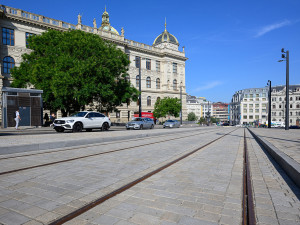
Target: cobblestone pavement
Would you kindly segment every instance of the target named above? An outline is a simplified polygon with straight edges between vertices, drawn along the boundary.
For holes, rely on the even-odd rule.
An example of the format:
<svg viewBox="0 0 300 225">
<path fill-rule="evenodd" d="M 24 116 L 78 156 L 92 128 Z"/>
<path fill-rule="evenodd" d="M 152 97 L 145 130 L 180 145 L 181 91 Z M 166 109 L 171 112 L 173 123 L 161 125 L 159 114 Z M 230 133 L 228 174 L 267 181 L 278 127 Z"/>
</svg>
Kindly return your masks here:
<svg viewBox="0 0 300 225">
<path fill-rule="evenodd" d="M 0 172 L 51 162 L 94 154 L 93 156 L 71 161 L 9 174 L 0 175 L 0 224 L 10 225 L 19 224 L 32 225 L 47 224 L 66 215 L 170 162 L 227 133 L 233 131 L 219 140 L 154 175 L 66 223 L 70 225 L 92 225 L 101 224 L 132 225 L 141 224 L 170 225 L 174 224 L 189 225 L 197 224 L 210 225 L 220 224 L 229 225 L 242 224 L 242 199 L 244 128 L 220 127 L 215 129 L 199 128 L 190 128 L 188 132 L 181 132 L 186 129 L 103 132 L 56 135 L 59 140 L 65 139 L 72 140 L 89 138 L 89 134 L 96 137 L 112 135 L 116 138 L 115 142 L 82 146 L 44 151 L 27 152 L 0 156 Z M 273 159 L 267 156 L 247 130 L 247 142 L 250 160 L 250 164 L 257 224 L 264 225 L 281 225 L 300 224 L 299 216 L 300 212 L 300 191 Z M 116 139 L 121 136 L 148 132 L 160 135 L 124 141 Z M 34 135 L 27 140 L 20 136 L 20 144 L 34 141 Z M 129 149 L 106 154 L 100 153 L 123 148 Z M 165 141 L 178 136 L 184 138 Z M 276 139 L 272 132 L 267 134 Z M 294 136 L 284 138 L 294 140 Z M 44 139 L 49 140 L 45 135 L 41 135 Z M 9 159 L 4 157 L 16 157 Z M 137 147 L 132 146 L 145 145 Z"/>
<path fill-rule="evenodd" d="M 283 152 L 284 153 L 293 159 L 300 164 L 300 130 L 295 129 L 287 130 L 287 131 L 283 129 L 275 129 L 273 128 L 269 129 L 265 128 L 265 129 L 260 128 L 254 129 L 252 128 L 251 130 L 264 139 L 268 141 Z"/>
<path fill-rule="evenodd" d="M 45 167 L 38 168 L 16 173 L 1 176 L 0 185 L 0 222 L 7 224 L 46 224 L 53 220 L 73 211 L 82 206 L 120 187 L 171 160 L 193 149 L 197 146 L 202 145 L 222 135 L 223 130 L 218 130 L 218 132 L 203 134 L 173 141 L 140 147 L 114 153 L 101 155 Z M 57 160 L 61 158 L 62 154 L 55 153 L 43 155 L 27 156 L 24 160 L 27 166 L 36 162 L 47 162 L 50 160 Z M 80 151 L 84 152 L 95 151 L 102 152 L 110 145 L 105 146 L 92 146 L 88 148 L 82 147 Z M 6 167 L 14 165 L 10 162 L 9 165 L 1 162 L 0 167 L 1 171 L 6 170 Z M 121 143 L 122 147 L 128 147 L 132 146 L 132 141 Z M 146 140 L 141 139 L 133 141 L 136 144 L 144 144 Z M 166 137 L 156 137 L 155 140 L 162 139 Z M 15 166 L 22 164 L 21 159 Z M 110 149 L 114 149 L 116 146 L 112 144 Z M 73 151 L 66 153 L 62 153 L 73 155 Z M 78 154 L 79 150 L 75 150 L 74 155 Z M 180 136 L 175 132 L 173 137 Z"/>
<path fill-rule="evenodd" d="M 242 129 L 240 129 L 231 134 L 189 157 L 157 174 L 148 179 L 78 217 L 66 224 L 160 224 L 164 225 L 179 224 L 195 224 L 199 225 L 228 224 L 232 225 L 241 224 L 242 212 L 241 214 L 243 154 Z"/>
<path fill-rule="evenodd" d="M 300 211 L 300 190 L 289 178 L 285 173 L 270 156 L 269 158 L 248 132 L 248 148 L 250 160 L 251 172 L 254 195 L 255 208 L 258 224 L 271 225 L 295 225 L 300 224 L 300 217 L 299 219 Z M 274 136 L 274 133 L 269 132 L 268 136 Z M 256 134 L 257 130 L 255 130 Z"/>
</svg>

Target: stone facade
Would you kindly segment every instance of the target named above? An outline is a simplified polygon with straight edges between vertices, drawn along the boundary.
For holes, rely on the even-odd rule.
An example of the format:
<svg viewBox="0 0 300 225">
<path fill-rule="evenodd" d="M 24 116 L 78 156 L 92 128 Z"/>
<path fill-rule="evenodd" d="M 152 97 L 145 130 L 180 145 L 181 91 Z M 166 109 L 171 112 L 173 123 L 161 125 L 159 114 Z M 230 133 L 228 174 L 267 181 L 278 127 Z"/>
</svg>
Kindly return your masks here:
<svg viewBox="0 0 300 225">
<path fill-rule="evenodd" d="M 6 6 L 0 4 L 1 32 L 2 42 L 0 52 L 1 63 L 0 88 L 9 86 L 12 79 L 7 69 L 8 64 L 3 61 L 5 57 L 11 57 L 14 62 L 14 66 L 19 66 L 22 60 L 21 55 L 24 53 L 29 53 L 31 50 L 26 48 L 26 36 L 34 34 L 38 35 L 44 32 L 48 29 L 53 29 L 63 31 L 70 29 L 77 29 L 96 34 L 102 38 L 115 44 L 127 54 L 131 62 L 128 71 L 132 85 L 136 87 L 137 82 L 136 80 L 140 70 L 136 66 L 135 58 L 140 56 L 141 60 L 142 112 L 153 112 L 155 103 L 157 98 L 172 97 L 180 98 L 180 86 L 182 87 L 183 119 L 187 118 L 186 98 L 185 77 L 185 63 L 186 59 L 184 50 L 178 51 L 179 44 L 176 38 L 167 31 L 165 26 L 165 31 L 160 35 L 168 35 L 159 42 L 154 42 L 152 46 L 124 38 L 124 29 L 121 30 L 121 35 L 110 25 L 108 12 L 105 11 L 102 16 L 102 22 L 101 26 L 97 28 L 97 23 L 95 18 L 93 22 L 93 27 L 87 26 L 82 24 L 80 15 L 78 15 L 78 24 L 76 25 L 46 17 L 32 13 Z M 125 122 L 132 118 L 134 113 L 138 112 L 138 106 L 136 102 L 129 103 L 119 107 L 117 113 L 113 112 L 109 113 L 112 122 Z M 6 28 L 13 33 L 13 44 L 3 43 L 3 36 L 7 32 Z"/>
<path fill-rule="evenodd" d="M 272 122 L 285 122 L 285 118 L 286 110 L 285 108 L 286 106 L 285 102 L 286 98 L 286 90 L 285 86 L 275 86 L 277 87 L 272 87 L 271 98 L 271 118 Z M 300 85 L 290 85 L 289 92 L 289 125 L 296 125 L 296 123 L 299 127 L 300 113 Z"/>
</svg>

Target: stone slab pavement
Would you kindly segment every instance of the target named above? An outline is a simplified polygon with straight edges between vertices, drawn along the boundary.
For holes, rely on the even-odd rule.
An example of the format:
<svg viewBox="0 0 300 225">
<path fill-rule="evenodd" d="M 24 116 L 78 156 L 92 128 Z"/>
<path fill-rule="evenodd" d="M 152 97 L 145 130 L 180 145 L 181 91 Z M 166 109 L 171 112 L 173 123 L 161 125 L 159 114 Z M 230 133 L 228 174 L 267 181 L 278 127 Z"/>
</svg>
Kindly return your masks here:
<svg viewBox="0 0 300 225">
<path fill-rule="evenodd" d="M 63 133 L 57 133 L 53 131 L 54 133 L 50 135 L 40 134 L 42 135 L 30 135 L 30 132 L 28 135 L 10 136 L 0 136 L 0 154 L 9 154 L 27 151 L 44 150 L 50 149 L 84 145 L 97 143 L 108 142 L 118 140 L 126 140 L 136 138 L 141 138 L 146 137 L 163 135 L 172 133 L 177 132 L 179 133 L 190 132 L 196 129 L 200 130 L 219 129 L 218 127 L 201 127 L 190 127 L 186 129 L 181 128 L 177 129 L 151 129 L 145 130 L 120 130 L 100 132 L 91 132 L 69 133 L 71 132 Z"/>
<path fill-rule="evenodd" d="M 124 151 L 115 152 L 110 154 L 105 154 L 39 168 L 32 169 L 10 174 L 1 175 L 0 184 L 0 223 L 11 225 L 28 224 L 47 224 L 54 220 L 63 216 L 124 185 L 138 178 L 188 152 L 218 137 L 224 133 L 225 129 L 219 129 L 212 133 L 210 132 L 193 136 L 189 135 L 183 139 L 160 143 L 134 148 Z M 229 188 L 227 179 L 231 179 L 230 173 L 235 152 L 237 152 L 236 147 L 229 151 L 228 157 L 232 160 L 224 167 L 220 166 L 223 157 L 219 157 L 219 161 L 215 164 L 207 163 L 196 170 L 184 181 L 184 174 L 180 175 L 182 180 L 178 188 L 186 182 L 189 184 L 198 183 L 197 171 L 200 171 L 206 168 L 205 172 L 214 171 L 217 164 L 217 169 L 215 173 L 211 172 L 210 176 L 203 179 L 201 182 L 204 186 L 198 188 L 208 189 L 203 192 L 209 192 L 210 187 L 214 191 L 210 197 L 216 199 L 215 206 L 219 204 L 217 201 L 220 193 L 222 202 L 222 194 Z M 52 160 L 56 161 L 61 158 L 61 154 L 57 153 L 35 155 L 29 156 L 24 160 L 32 163 L 41 161 Z M 96 146 L 87 147 L 83 146 L 75 151 L 85 152 L 94 151 L 102 152 L 106 147 Z M 122 143 L 122 147 L 132 146 L 132 142 L 139 144 L 145 144 L 145 139 L 136 139 Z M 175 134 L 168 136 L 156 136 L 157 141 L 170 138 L 170 136 L 177 137 L 178 133 L 174 130 Z M 109 145 L 113 149 L 120 147 L 119 143 L 112 143 Z M 171 187 L 177 187 L 174 180 Z M 0 166 L 6 167 L 3 162 Z M 213 208 L 210 204 L 207 208 Z M 164 193 L 158 194 L 163 197 Z M 206 161 L 205 156 L 202 161 Z M 194 133 L 200 130 L 196 129 Z M 137 218 L 142 215 L 137 215 Z"/>
<path fill-rule="evenodd" d="M 257 224 L 270 225 L 300 225 L 300 190 L 274 159 L 266 154 L 267 151 L 262 149 L 261 147 L 249 133 L 247 133 L 248 138 L 247 139 L 248 149 L 250 161 L 251 174 L 253 190 L 255 209 Z M 267 130 L 262 132 L 254 132 L 273 137 L 275 141 L 277 138 L 281 140 L 283 136 L 275 136 L 274 133 L 283 133 L 270 131 L 266 135 Z M 284 138 L 293 140 L 293 136 L 284 135 Z"/>
<path fill-rule="evenodd" d="M 219 224 L 230 225 L 240 225 L 242 217 L 242 204 L 243 144 L 243 128 L 238 130 L 226 136 L 220 140 L 175 164 L 107 201 L 72 220 L 65 224 L 112 225 L 134 225 L 138 224 L 143 225 L 172 225 L 176 224 L 187 225 L 215 225 Z"/>
<path fill-rule="evenodd" d="M 253 134 L 256 139 L 262 144 L 269 153 L 290 177 L 295 183 L 300 188 L 300 178 L 299 180 L 300 174 L 300 130 L 290 130 L 278 129 L 256 128 L 249 129 Z"/>
</svg>

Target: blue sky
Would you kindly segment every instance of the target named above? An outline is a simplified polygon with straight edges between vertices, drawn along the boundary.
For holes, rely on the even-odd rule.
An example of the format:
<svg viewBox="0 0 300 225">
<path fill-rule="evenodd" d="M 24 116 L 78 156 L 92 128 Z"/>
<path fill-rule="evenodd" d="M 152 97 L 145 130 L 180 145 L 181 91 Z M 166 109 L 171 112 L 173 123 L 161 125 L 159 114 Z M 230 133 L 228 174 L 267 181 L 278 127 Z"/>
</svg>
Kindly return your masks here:
<svg viewBox="0 0 300 225">
<path fill-rule="evenodd" d="M 178 38 L 180 51 L 185 46 L 186 57 L 190 58 L 186 61 L 186 86 L 188 94 L 205 97 L 211 101 L 217 101 L 230 102 L 235 91 L 247 88 L 264 87 L 270 79 L 273 85 L 285 85 L 285 62 L 277 62 L 281 57 L 281 47 L 290 51 L 290 84 L 300 84 L 300 0 L 254 0 L 250 1 L 232 0 L 221 0 L 209 1 L 189 0 L 185 1 L 173 0 L 158 1 L 116 0 L 91 0 L 87 1 L 69 0 L 34 1 L 30 0 L 1 0 L 2 4 L 67 22 L 77 24 L 77 16 L 79 12 L 82 16 L 82 24 L 92 26 L 94 17 L 99 27 L 105 4 L 110 16 L 111 25 L 119 31 L 124 27 L 125 33 L 125 38 L 151 45 L 156 37 L 164 30 L 165 16 L 167 20 L 167 30 Z"/>
</svg>

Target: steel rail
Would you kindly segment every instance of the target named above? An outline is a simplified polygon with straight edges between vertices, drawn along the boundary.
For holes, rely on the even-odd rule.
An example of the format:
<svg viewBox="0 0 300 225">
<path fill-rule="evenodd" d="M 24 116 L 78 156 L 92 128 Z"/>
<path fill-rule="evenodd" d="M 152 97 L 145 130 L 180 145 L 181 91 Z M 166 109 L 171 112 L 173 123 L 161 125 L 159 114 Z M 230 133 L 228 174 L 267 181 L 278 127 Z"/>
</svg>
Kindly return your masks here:
<svg viewBox="0 0 300 225">
<path fill-rule="evenodd" d="M 248 151 L 247 144 L 246 132 L 244 128 L 244 147 L 243 174 L 243 213 L 242 224 L 245 225 L 256 225 L 255 213 L 254 206 L 251 177 L 250 166 Z"/>
<path fill-rule="evenodd" d="M 229 134 L 233 132 L 238 129 L 236 129 L 232 131 L 225 134 L 196 149 L 162 166 L 157 169 L 154 170 L 139 178 L 138 178 L 131 182 L 103 196 L 72 212 L 50 223 L 49 225 L 60 225 L 69 221 L 80 215 L 111 198 L 125 191 L 139 183 L 156 174 L 161 171 L 182 160 L 187 157 L 208 146 Z"/>
<path fill-rule="evenodd" d="M 141 147 L 154 144 L 166 142 L 174 140 L 176 140 L 188 137 L 196 136 L 202 134 L 208 133 L 209 132 L 205 132 L 203 133 L 199 133 L 192 135 L 188 135 L 180 137 L 171 138 L 166 140 L 151 142 L 153 143 L 149 143 L 137 145 L 123 148 L 109 151 L 97 153 L 81 156 L 68 159 L 61 160 L 48 163 L 40 164 L 32 166 L 16 169 L 3 172 L 0 172 L 0 176 L 12 173 L 23 171 L 31 169 L 43 167 L 57 164 L 62 163 L 68 162 L 81 159 L 92 157 L 100 155 L 112 153 L 126 150 L 134 148 Z"/>
</svg>

